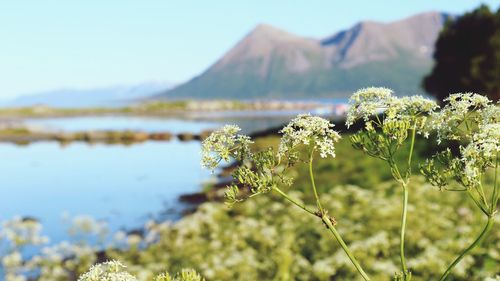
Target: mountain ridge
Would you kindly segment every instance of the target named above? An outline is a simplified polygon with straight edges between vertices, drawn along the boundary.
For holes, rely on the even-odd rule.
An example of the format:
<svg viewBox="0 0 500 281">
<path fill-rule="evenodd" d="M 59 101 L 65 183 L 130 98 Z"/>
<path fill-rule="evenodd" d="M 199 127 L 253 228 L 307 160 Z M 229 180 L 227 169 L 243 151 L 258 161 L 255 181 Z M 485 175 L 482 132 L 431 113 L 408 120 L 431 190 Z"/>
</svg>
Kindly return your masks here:
<svg viewBox="0 0 500 281">
<path fill-rule="evenodd" d="M 73 88 L 63 88 L 25 95 L 20 96 L 11 100 L 1 102 L 1 106 L 14 107 L 19 107 L 39 105 L 43 105 L 53 107 L 68 107 L 75 108 L 103 106 L 105 107 L 114 106 L 119 106 L 149 97 L 163 91 L 167 88 L 173 87 L 171 83 L 163 82 L 145 82 L 141 83 L 126 85 L 116 85 L 81 89 Z"/>
<path fill-rule="evenodd" d="M 160 99 L 172 99 L 193 98 L 206 99 L 215 98 L 238 99 L 265 98 L 320 98 L 329 96 L 336 97 L 342 96 L 364 86 L 377 85 L 391 87 L 398 91 L 413 92 L 420 91 L 420 80 L 431 67 L 434 43 L 449 14 L 437 12 L 425 12 L 395 22 L 384 23 L 369 21 L 359 22 L 351 27 L 320 39 L 299 36 L 276 27 L 265 24 L 257 25 L 210 67 L 200 74 L 187 82 L 155 96 Z"/>
</svg>

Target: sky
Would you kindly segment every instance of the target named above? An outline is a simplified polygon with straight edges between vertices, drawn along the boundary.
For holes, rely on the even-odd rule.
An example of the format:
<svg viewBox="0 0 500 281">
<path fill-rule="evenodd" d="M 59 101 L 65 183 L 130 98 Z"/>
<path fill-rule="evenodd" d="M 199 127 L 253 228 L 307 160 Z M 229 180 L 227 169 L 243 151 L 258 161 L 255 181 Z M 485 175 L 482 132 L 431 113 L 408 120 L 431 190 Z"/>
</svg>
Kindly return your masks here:
<svg viewBox="0 0 500 281">
<path fill-rule="evenodd" d="M 372 20 L 388 22 L 404 18 L 420 12 L 437 11 L 460 14 L 484 3 L 495 9 L 499 6 L 498 0 L 475 1 L 471 0 L 352 0 L 348 1 L 328 0 L 253 0 L 249 1 L 239 0 L 198 1 L 186 0 L 50 0 L 0 0 L 0 99 L 9 99 L 20 95 L 65 88 L 90 88 L 114 85 L 126 85 L 152 81 L 176 83 L 184 82 L 204 71 L 259 23 L 266 23 L 299 35 L 322 38 L 349 27 L 362 20 Z"/>
</svg>

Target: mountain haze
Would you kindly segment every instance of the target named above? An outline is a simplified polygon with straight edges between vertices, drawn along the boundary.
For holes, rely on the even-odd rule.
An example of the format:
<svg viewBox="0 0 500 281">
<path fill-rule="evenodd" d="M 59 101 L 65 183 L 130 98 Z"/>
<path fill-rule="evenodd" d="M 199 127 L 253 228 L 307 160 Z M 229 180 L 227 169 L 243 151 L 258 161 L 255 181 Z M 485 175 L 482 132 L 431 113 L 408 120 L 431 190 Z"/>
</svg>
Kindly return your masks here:
<svg viewBox="0 0 500 281">
<path fill-rule="evenodd" d="M 420 91 L 420 79 L 429 71 L 432 64 L 432 55 L 436 39 L 448 16 L 437 12 L 429 12 L 391 23 L 381 23 L 369 21 L 359 23 L 351 28 L 334 34 L 323 39 L 317 39 L 298 36 L 269 25 L 259 25 L 248 34 L 212 66 L 200 75 L 185 83 L 162 93 L 156 98 L 169 99 L 195 98 L 206 99 L 214 98 L 229 99 L 274 98 L 302 98 L 345 97 L 357 89 L 368 86 L 383 86 L 392 88 L 400 93 L 408 94 Z"/>
<path fill-rule="evenodd" d="M 4 103 L 3 106 L 24 107 L 22 106 L 44 105 L 54 107 L 80 108 L 85 107 L 108 107 L 119 106 L 149 97 L 171 87 L 171 84 L 162 82 L 145 82 L 140 84 L 116 86 L 101 87 L 85 89 L 62 89 L 43 92 L 26 95 L 21 96 L 13 100 Z"/>
</svg>

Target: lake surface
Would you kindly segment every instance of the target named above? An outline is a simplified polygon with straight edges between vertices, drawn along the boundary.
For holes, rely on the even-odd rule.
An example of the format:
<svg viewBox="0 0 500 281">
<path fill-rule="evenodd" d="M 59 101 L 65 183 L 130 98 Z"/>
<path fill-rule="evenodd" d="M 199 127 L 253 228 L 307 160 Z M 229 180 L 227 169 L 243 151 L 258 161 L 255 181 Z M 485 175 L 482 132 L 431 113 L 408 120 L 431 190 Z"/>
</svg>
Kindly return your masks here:
<svg viewBox="0 0 500 281">
<path fill-rule="evenodd" d="M 200 168 L 200 143 L 196 141 L 184 142 L 173 140 L 168 142 L 147 142 L 128 146 L 98 144 L 72 143 L 67 146 L 61 146 L 55 142 L 41 142 L 23 146 L 11 144 L 0 144 L 0 168 L 2 172 L 0 176 L 0 222 L 15 216 L 33 217 L 41 221 L 44 228 L 43 233 L 51 238 L 52 244 L 67 239 L 68 224 L 64 222 L 64 217 L 87 215 L 107 222 L 112 230 L 140 228 L 148 219 L 177 219 L 188 206 L 178 201 L 180 195 L 199 191 L 202 184 L 211 178 L 210 173 Z M 109 116 L 103 117 L 79 117 L 24 120 L 31 126 L 46 128 L 57 131 L 114 130 L 168 131 L 174 133 L 187 132 L 198 133 L 204 130 L 217 128 L 227 123 L 241 125 L 246 133 L 278 126 L 288 121 L 290 116 L 275 115 L 247 118 L 240 116 L 215 116 L 207 120 L 190 120 L 155 118 Z"/>
<path fill-rule="evenodd" d="M 66 131 L 70 132 L 98 130 L 127 130 L 151 132 L 162 132 L 167 131 L 175 134 L 183 132 L 189 132 L 198 133 L 203 130 L 216 128 L 221 124 L 209 121 L 196 121 L 171 118 L 140 117 L 108 116 L 86 116 L 84 117 L 45 118 L 37 119 L 26 119 L 25 122 L 32 127 L 46 130 L 57 131 Z"/>
<path fill-rule="evenodd" d="M 302 111 L 291 111 L 237 112 L 226 112 L 202 114 L 193 114 L 190 119 L 151 117 L 121 116 L 96 116 L 74 117 L 41 118 L 35 119 L 25 119 L 24 121 L 30 128 L 60 132 L 61 131 L 75 132 L 80 131 L 126 130 L 150 132 L 169 132 L 175 134 L 186 132 L 198 133 L 204 130 L 217 128 L 225 124 L 235 124 L 239 125 L 244 133 L 249 133 L 273 127 L 276 127 L 288 122 L 292 118 Z"/>
<path fill-rule="evenodd" d="M 38 143 L 25 147 L 10 145 L 0 145 L 0 154 L 4 160 L 0 162 L 2 185 L 0 189 L 0 220 L 9 219 L 16 215 L 35 217 L 43 223 L 46 234 L 56 241 L 65 238 L 67 225 L 62 224 L 63 213 L 71 216 L 80 215 L 88 215 L 109 222 L 112 229 L 140 227 L 148 218 L 158 218 L 162 212 L 165 219 L 176 219 L 185 208 L 177 199 L 179 195 L 198 191 L 201 183 L 209 178 L 209 173 L 201 169 L 199 162 L 200 158 L 199 154 L 200 146 L 199 142 L 184 142 L 172 141 L 167 143 L 149 142 L 126 147 L 117 145 L 113 146 L 100 145 L 74 144 L 61 148 L 57 143 Z"/>
</svg>

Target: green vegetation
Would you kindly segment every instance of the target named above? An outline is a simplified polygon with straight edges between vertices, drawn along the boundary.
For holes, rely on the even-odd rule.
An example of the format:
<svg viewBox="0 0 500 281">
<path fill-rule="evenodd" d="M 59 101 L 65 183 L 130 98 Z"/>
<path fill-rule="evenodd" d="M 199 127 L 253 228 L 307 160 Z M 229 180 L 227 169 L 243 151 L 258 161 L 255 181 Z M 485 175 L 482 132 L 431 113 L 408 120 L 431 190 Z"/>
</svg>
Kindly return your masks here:
<svg viewBox="0 0 500 281">
<path fill-rule="evenodd" d="M 283 138 L 267 137 L 258 139 L 252 144 L 249 138 L 238 134 L 238 128 L 229 125 L 205 139 L 203 159 L 206 166 L 215 167 L 219 160 L 233 158 L 240 161 L 234 172 L 236 182 L 224 192 L 231 209 L 219 202 L 205 202 L 193 213 L 176 222 L 152 222 L 145 224 L 143 232 L 117 233 L 112 241 L 104 247 L 102 226 L 91 219 L 79 220 L 79 226 L 71 228 L 73 233 L 82 233 L 103 244 L 91 245 L 83 240 L 70 245 L 63 243 L 45 248 L 40 254 L 24 261 L 20 254 L 25 246 L 44 244 L 47 240 L 40 236 L 41 224 L 31 219 L 18 219 L 5 223 L 0 235 L 5 240 L 2 260 L 8 281 L 27 273 L 38 275 L 38 280 L 75 280 L 96 262 L 119 259 L 127 268 L 125 275 L 132 280 L 151 280 L 164 272 L 179 272 L 190 267 L 208 280 L 292 280 L 317 281 L 340 280 L 386 280 L 393 275 L 398 280 L 452 280 L 456 281 L 487 280 L 497 274 L 500 254 L 500 231 L 492 226 L 499 218 L 496 214 L 498 194 L 499 108 L 480 95 L 452 95 L 446 108 L 424 119 L 433 103 L 419 97 L 397 99 L 388 94 L 386 89 L 366 89 L 358 95 L 361 107 L 353 106 L 348 122 L 364 119 L 364 129 L 356 135 L 344 135 L 341 140 L 326 120 L 308 115 L 299 116 L 283 129 Z M 447 166 L 425 161 L 433 154 L 449 147 L 454 150 Z M 388 104 L 392 105 L 380 122 L 373 114 Z M 404 205 L 407 211 L 406 235 L 402 235 L 401 218 Z M 405 188 L 409 191 L 408 204 L 403 204 L 401 198 Z M 431 184 L 415 173 L 420 167 Z M 466 137 L 456 146 L 452 146 L 457 137 Z M 428 128 L 433 131 L 430 139 L 425 139 Z M 443 144 L 437 146 L 434 132 Z M 193 270 L 190 277 L 201 279 Z M 402 252 L 402 236 L 406 242 Z M 488 227 L 481 225 L 486 218 Z"/>
<path fill-rule="evenodd" d="M 167 96 L 180 98 L 187 97 L 204 99 L 211 98 L 228 98 L 241 99 L 264 98 L 294 98 L 298 99 L 309 98 L 347 98 L 355 89 L 375 85 L 387 85 L 398 92 L 420 92 L 419 83 L 424 75 L 430 70 L 431 66 L 429 61 L 419 59 L 408 52 L 400 51 L 396 59 L 379 62 L 372 62 L 348 69 L 333 66 L 325 70 L 321 62 L 317 62 L 317 67 L 305 73 L 294 73 L 287 70 L 286 61 L 274 57 L 268 76 L 263 76 L 256 73 L 260 61 L 249 61 L 245 66 L 237 65 L 235 70 L 229 66 L 222 70 L 212 70 L 197 78 L 168 92 Z M 321 60 L 318 58 L 311 61 Z"/>
<path fill-rule="evenodd" d="M 107 262 L 101 263 L 93 266 L 90 270 L 81 276 L 77 281 L 137 281 L 137 278 L 132 275 L 126 271 L 126 267 L 119 262 L 115 261 L 109 261 Z M 172 276 L 168 273 L 163 273 L 157 276 L 153 281 L 202 281 L 206 280 L 193 270 L 184 270 Z"/>
<path fill-rule="evenodd" d="M 228 209 L 223 203 L 211 202 L 202 204 L 194 214 L 188 215 L 175 223 L 162 222 L 147 224 L 145 235 L 128 234 L 110 244 L 111 248 L 105 251 L 105 259 L 117 259 L 127 265 L 127 270 L 141 280 L 148 281 L 165 271 L 175 272 L 187 268 L 194 268 L 208 280 L 301 280 L 305 281 L 350 280 L 359 280 L 355 270 L 322 226 L 317 224 L 313 218 L 302 215 L 302 211 L 275 195 L 260 196 Z M 367 269 L 372 279 L 384 281 L 398 270 L 399 233 L 400 197 L 389 171 L 381 168 L 381 162 L 354 149 L 345 135 L 336 146 L 336 159 L 321 158 L 316 161 L 316 182 L 325 208 L 335 211 L 338 223 L 338 229 L 354 253 Z M 433 280 L 481 229 L 479 223 L 481 215 L 467 198 L 458 193 L 443 193 L 417 176 L 413 178 L 412 193 L 409 203 L 409 219 L 406 252 L 415 280 Z M 98 249 L 82 242 L 71 246 L 56 245 L 40 256 L 41 260 L 28 262 L 27 266 L 44 268 L 39 280 L 66 281 L 84 273 L 99 258 Z M 476 251 L 461 263 L 459 268 L 449 280 L 470 281 L 469 276 L 476 276 L 478 281 L 497 272 L 500 253 L 500 231 L 495 227 L 484 243 L 489 246 L 487 250 Z M 285 190 L 304 201 L 310 200 L 308 170 L 307 165 L 297 165 L 288 172 L 296 177 L 295 185 Z M 256 140 L 256 148 L 278 147 L 279 137 L 267 137 Z M 414 162 L 421 162 L 425 156 L 427 140 L 417 139 Z M 64 253 L 73 255 L 74 259 L 64 259 Z M 11 269 L 24 268 L 20 264 Z M 139 250 L 137 244 L 145 246 Z"/>
<path fill-rule="evenodd" d="M 210 100 L 204 101 L 184 100 L 178 101 L 153 101 L 145 102 L 123 107 L 89 108 L 53 108 L 45 106 L 38 106 L 15 108 L 0 108 L 0 117 L 19 118 L 54 117 L 81 116 L 92 115 L 90 116 L 108 115 L 173 116 L 181 115 L 196 112 L 203 112 L 237 110 L 281 110 L 316 108 L 318 104 L 314 102 L 261 102 L 257 101 L 249 102 L 245 102 L 230 100 Z"/>
<path fill-rule="evenodd" d="M 431 73 L 423 81 L 424 88 L 440 100 L 444 99 L 449 93 L 468 92 L 476 91 L 488 96 L 494 101 L 500 100 L 500 6 L 496 12 L 483 5 L 473 11 L 448 22 L 445 26 L 438 39 L 434 56 L 436 63 Z"/>
<path fill-rule="evenodd" d="M 486 225 L 474 241 L 467 246 L 444 271 L 439 280 L 446 281 L 458 264 L 487 238 L 495 222 L 500 189 L 498 182 L 500 155 L 500 109 L 484 96 L 473 94 L 454 94 L 444 101 L 448 103 L 438 112 L 433 111 L 438 107 L 435 102 L 418 96 L 398 98 L 393 96 L 391 90 L 384 88 L 365 88 L 352 95 L 346 123 L 348 127 L 362 119 L 365 127 L 350 138 L 353 146 L 370 156 L 386 162 L 393 179 L 401 187 L 402 196 L 399 237 L 399 271 L 395 271 L 394 281 L 411 281 L 415 273 L 406 257 L 409 200 L 410 189 L 414 192 L 411 184 L 413 158 L 417 133 L 429 138 L 429 131 L 437 133 L 439 144 L 442 140 L 460 141 L 458 156 L 453 154 L 450 146 L 433 156 L 444 165 L 438 169 L 432 160 L 420 164 L 421 170 L 431 183 L 444 191 L 460 192 L 466 194 L 487 219 Z M 336 211 L 323 207 L 323 196 L 316 187 L 314 158 L 318 156 L 322 158 L 335 157 L 335 144 L 341 136 L 332 129 L 333 125 L 324 119 L 307 115 L 300 115 L 281 130 L 282 135 L 277 152 L 270 148 L 255 152 L 250 149 L 251 138 L 237 133 L 241 130 L 235 126 L 225 126 L 204 140 L 202 164 L 209 169 L 215 169 L 220 161 L 237 160 L 238 164 L 232 174 L 234 181 L 225 192 L 226 201 L 229 207 L 264 194 L 275 193 L 302 211 L 304 217 L 316 217 L 330 232 L 361 278 L 366 281 L 372 280 L 367 269 L 345 241 L 337 227 L 338 219 L 343 219 Z M 283 188 L 293 185 L 294 177 L 286 171 L 299 163 L 307 163 L 309 175 L 309 193 L 313 200 L 304 201 Z M 399 162 L 397 156 L 408 139 L 409 149 L 407 160 Z M 486 179 L 493 174 L 492 182 Z M 463 186 L 457 189 L 456 184 Z"/>
</svg>

